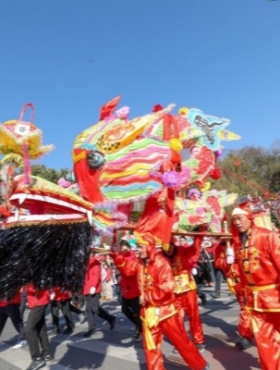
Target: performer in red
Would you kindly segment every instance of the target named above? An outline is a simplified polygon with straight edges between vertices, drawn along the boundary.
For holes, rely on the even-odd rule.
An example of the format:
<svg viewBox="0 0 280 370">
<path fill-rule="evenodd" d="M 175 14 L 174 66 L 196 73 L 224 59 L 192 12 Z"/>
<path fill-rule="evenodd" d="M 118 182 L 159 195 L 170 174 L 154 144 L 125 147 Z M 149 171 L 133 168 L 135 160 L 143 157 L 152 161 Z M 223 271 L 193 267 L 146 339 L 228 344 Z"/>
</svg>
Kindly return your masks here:
<svg viewBox="0 0 280 370">
<path fill-rule="evenodd" d="M 25 338 L 24 328 L 23 323 L 22 317 L 20 313 L 21 293 L 22 292 L 18 292 L 15 297 L 8 301 L 4 299 L 0 301 L 0 337 L 5 326 L 7 319 L 10 318 L 12 322 L 14 327 L 19 335 L 19 339 L 18 343 L 14 346 L 13 345 L 13 349 L 17 349 L 27 345 Z"/>
<path fill-rule="evenodd" d="M 235 294 L 237 299 L 240 306 L 239 320 L 238 327 L 238 331 L 241 337 L 239 341 L 235 344 L 241 349 L 244 350 L 249 348 L 253 345 L 251 341 L 252 339 L 252 332 L 251 328 L 250 315 L 245 305 L 245 295 L 244 288 L 241 283 L 239 267 L 235 260 L 234 254 L 232 248 L 229 248 L 226 244 L 221 242 L 216 246 L 215 253 L 215 264 L 216 268 L 221 269 L 226 277 L 229 289 L 231 293 Z M 231 249 L 228 252 L 227 249 Z"/>
<path fill-rule="evenodd" d="M 91 250 L 90 257 L 87 268 L 83 293 L 85 297 L 86 308 L 86 312 L 88 323 L 88 331 L 84 335 L 84 337 L 90 337 L 96 332 L 95 313 L 110 324 L 110 328 L 111 330 L 115 327 L 116 317 L 107 313 L 99 304 L 100 298 L 100 294 L 102 289 L 101 284 L 101 269 L 100 264 L 95 255 L 96 251 L 98 251 L 98 248 L 93 248 L 92 246 Z"/>
<path fill-rule="evenodd" d="M 31 284 L 26 287 L 27 295 L 27 300 L 30 310 L 28 318 L 25 329 L 25 332 L 32 360 L 31 365 L 25 370 L 35 370 L 40 368 L 46 365 L 45 361 L 52 361 L 53 357 L 51 353 L 49 340 L 46 329 L 45 318 L 45 313 L 49 303 L 50 303 L 50 295 L 49 290 L 45 289 L 40 290 L 36 288 Z M 40 347 L 41 345 L 42 351 L 42 355 Z"/>
<path fill-rule="evenodd" d="M 277 233 L 255 226 L 252 215 L 248 207 L 242 208 L 235 208 L 232 213 L 232 223 L 233 243 L 235 254 L 240 270 L 241 282 L 245 286 L 246 306 L 250 313 L 253 332 L 256 342 L 260 358 L 261 366 L 263 370 L 280 370 L 280 265 L 280 240 Z"/>
<path fill-rule="evenodd" d="M 128 242 L 124 240 L 120 242 L 121 251 L 112 253 L 112 257 L 116 266 L 120 273 L 121 277 L 120 283 L 119 283 L 121 291 L 122 297 L 122 311 L 125 316 L 134 324 L 136 328 L 135 335 L 135 341 L 142 341 L 142 326 L 140 318 L 140 305 L 139 301 L 140 291 L 138 286 L 137 273 L 138 273 L 139 261 Z"/>
<path fill-rule="evenodd" d="M 194 370 L 211 369 L 199 352 L 194 343 L 190 340 L 185 331 L 182 331 L 182 321 L 176 307 L 176 299 L 174 293 L 174 289 L 175 283 L 170 264 L 167 258 L 157 251 L 154 238 L 152 236 L 136 234 L 137 241 L 139 245 L 140 257 L 142 262 L 139 267 L 139 281 L 141 294 L 140 298 L 141 308 L 141 318 L 143 322 L 144 348 L 147 364 L 149 370 L 164 370 L 163 358 L 161 348 L 162 336 L 165 335 L 169 338 L 187 364 Z"/>
<path fill-rule="evenodd" d="M 193 267 L 193 261 L 198 259 L 200 251 L 200 239 L 196 239 L 198 240 L 191 246 L 186 245 L 177 247 L 172 243 L 166 253 L 170 256 L 173 275 L 175 280 L 175 286 L 174 291 L 176 299 L 176 306 L 179 312 L 183 312 L 188 316 L 190 325 L 190 330 L 195 344 L 199 351 L 203 351 L 205 347 L 205 340 L 198 306 L 197 293 L 197 287 L 192 273 Z M 184 326 L 184 321 L 182 316 L 182 323 Z"/>
<path fill-rule="evenodd" d="M 51 335 L 55 335 L 60 333 L 59 322 L 59 311 L 61 310 L 65 320 L 67 328 L 62 334 L 71 334 L 74 329 L 74 325 L 70 308 L 70 300 L 71 296 L 70 292 L 66 291 L 62 291 L 60 287 L 56 287 L 52 289 L 50 296 L 51 300 L 50 308 L 51 306 L 51 312 L 53 324 L 53 330 L 47 334 Z"/>
</svg>

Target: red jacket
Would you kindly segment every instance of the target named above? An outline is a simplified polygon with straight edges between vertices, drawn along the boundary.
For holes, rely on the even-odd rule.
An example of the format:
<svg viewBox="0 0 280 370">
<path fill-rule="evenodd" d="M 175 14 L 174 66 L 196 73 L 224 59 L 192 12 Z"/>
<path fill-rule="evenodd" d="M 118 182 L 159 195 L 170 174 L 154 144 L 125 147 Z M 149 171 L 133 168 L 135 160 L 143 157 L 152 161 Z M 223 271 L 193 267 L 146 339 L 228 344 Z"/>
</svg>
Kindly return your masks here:
<svg viewBox="0 0 280 370">
<path fill-rule="evenodd" d="M 127 299 L 132 299 L 140 296 L 140 292 L 138 284 L 137 274 L 138 274 L 139 261 L 134 252 L 130 251 L 127 253 L 120 252 L 118 253 L 113 253 L 112 256 L 117 269 L 119 270 L 121 277 L 119 284 L 120 288 L 121 288 L 122 296 Z"/>
<path fill-rule="evenodd" d="M 48 289 L 44 289 L 40 290 L 35 288 L 32 283 L 31 285 L 26 286 L 27 298 L 28 305 L 30 309 L 40 306 L 48 305 L 50 302 L 50 294 Z"/>
<path fill-rule="evenodd" d="M 145 303 L 141 310 L 141 318 L 148 326 L 149 322 L 149 311 L 153 311 L 154 317 L 158 317 L 158 322 L 176 314 L 177 312 L 175 305 L 176 300 L 174 292 L 175 283 L 171 268 L 169 259 L 168 259 L 160 253 L 155 255 L 154 261 L 148 260 L 146 263 L 142 262 L 139 267 L 138 280 L 139 278 L 139 285 L 142 289 Z"/>
<path fill-rule="evenodd" d="M 280 240 L 277 234 L 269 230 L 253 226 L 249 233 L 249 238 L 244 248 L 241 243 L 240 239 L 234 237 L 233 245 L 235 253 L 236 260 L 239 266 L 240 271 L 241 283 L 245 286 L 246 302 L 247 309 L 261 312 L 280 312 Z"/>
<path fill-rule="evenodd" d="M 101 280 L 101 269 L 99 261 L 93 256 L 94 257 L 90 257 L 87 269 L 84 286 L 83 293 L 84 295 L 88 295 L 90 294 L 90 290 L 91 286 L 96 288 L 96 293 L 101 293 L 102 289 Z"/>
<path fill-rule="evenodd" d="M 52 289 L 53 293 L 55 293 L 55 296 L 53 300 L 56 301 L 62 301 L 66 300 L 70 298 L 70 293 L 67 291 L 62 292 L 60 287 L 56 287 Z"/>
<path fill-rule="evenodd" d="M 170 259 L 171 259 L 171 263 L 173 275 L 175 280 L 175 288 L 174 293 L 179 294 L 192 290 L 196 290 L 196 284 L 194 278 L 192 274 L 192 269 L 197 263 L 200 251 L 199 249 L 200 245 L 200 241 L 201 240 L 197 239 L 194 244 L 194 245 L 186 247 L 176 247 L 173 254 Z"/>
<path fill-rule="evenodd" d="M 0 300 L 0 307 L 5 307 L 10 304 L 20 304 L 21 302 L 21 292 L 19 291 L 11 300 L 7 301 L 6 299 Z"/>
</svg>

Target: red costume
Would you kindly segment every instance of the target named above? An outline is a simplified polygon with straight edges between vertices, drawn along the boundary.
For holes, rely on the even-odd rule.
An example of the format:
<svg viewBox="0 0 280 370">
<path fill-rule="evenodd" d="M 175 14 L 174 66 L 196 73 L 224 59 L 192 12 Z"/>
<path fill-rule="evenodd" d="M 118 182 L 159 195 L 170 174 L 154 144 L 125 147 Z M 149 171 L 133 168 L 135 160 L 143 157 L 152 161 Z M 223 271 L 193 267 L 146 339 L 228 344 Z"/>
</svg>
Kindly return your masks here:
<svg viewBox="0 0 280 370">
<path fill-rule="evenodd" d="M 9 300 L 4 299 L 0 300 L 0 307 L 5 307 L 9 305 L 10 304 L 20 304 L 21 302 L 21 292 L 19 291 L 12 299 L 8 301 Z"/>
<path fill-rule="evenodd" d="M 245 235 L 234 237 L 234 245 L 235 253 L 240 269 L 242 283 L 245 287 L 246 307 L 250 313 L 253 332 L 257 344 L 261 365 L 263 370 L 280 370 L 280 267 L 280 240 L 277 234 L 268 230 L 252 225 L 251 229 L 247 233 L 248 237 L 247 241 L 240 239 Z M 233 224 L 233 234 L 236 235 L 237 231 Z"/>
<path fill-rule="evenodd" d="M 48 289 L 43 289 L 39 290 L 35 288 L 33 284 L 31 284 L 26 287 L 27 296 L 27 300 L 29 308 L 32 309 L 41 306 L 47 306 L 50 302 L 50 293 Z"/>
<path fill-rule="evenodd" d="M 138 285 L 137 275 L 139 268 L 139 261 L 134 252 L 130 250 L 125 252 L 113 253 L 112 257 L 113 257 L 116 267 L 119 271 L 121 276 L 120 285 L 122 296 L 122 311 L 125 316 L 134 324 L 136 328 L 136 332 L 135 339 L 140 341 L 141 339 L 140 333 L 142 332 L 142 323 L 140 317 L 140 304 L 139 300 L 140 292 Z"/>
<path fill-rule="evenodd" d="M 45 314 L 47 307 L 50 302 L 50 293 L 48 289 L 39 289 L 35 288 L 33 284 L 29 284 L 26 288 L 27 296 L 27 300 L 30 310 L 25 329 L 25 333 L 26 337 L 29 347 L 31 357 L 33 361 L 37 361 L 41 356 L 42 351 L 45 356 L 51 358 L 51 353 L 49 341 L 46 328 L 45 319 Z"/>
<path fill-rule="evenodd" d="M 99 261 L 93 254 L 89 260 L 86 274 L 84 286 L 83 293 L 85 297 L 86 308 L 86 312 L 88 323 L 88 332 L 83 335 L 86 337 L 90 337 L 96 330 L 95 316 L 96 314 L 104 320 L 106 320 L 110 325 L 111 330 L 114 328 L 116 319 L 115 317 L 107 313 L 103 308 L 99 306 L 99 302 L 100 294 L 102 290 L 101 275 L 101 267 Z M 98 248 L 93 248 L 96 252 Z"/>
<path fill-rule="evenodd" d="M 62 301 L 67 300 L 71 298 L 71 296 L 70 292 L 66 291 L 62 291 L 60 287 L 56 287 L 52 289 L 53 293 L 55 293 L 55 295 L 53 299 L 55 301 Z"/>
<path fill-rule="evenodd" d="M 228 264 L 226 260 L 226 245 L 218 244 L 215 251 L 215 264 L 216 268 L 221 269 L 226 277 L 228 286 L 231 293 L 235 294 L 237 299 L 240 306 L 239 320 L 238 327 L 238 331 L 241 336 L 249 340 L 253 339 L 252 338 L 252 332 L 251 328 L 250 315 L 245 305 L 245 293 L 244 288 L 241 283 L 239 267 L 237 263 Z"/>
<path fill-rule="evenodd" d="M 194 265 L 194 260 L 197 260 L 199 256 L 199 249 L 197 243 L 196 245 L 183 247 L 175 247 L 174 253 L 171 257 L 172 265 L 172 270 L 175 281 L 175 289 L 174 289 L 176 300 L 176 305 L 180 313 L 182 308 L 189 319 L 191 333 L 195 344 L 204 344 L 204 337 L 201 319 L 200 317 L 197 299 L 197 287 L 191 271 Z"/>
<path fill-rule="evenodd" d="M 12 299 L 8 300 L 4 299 L 0 300 L 0 337 L 5 326 L 7 319 L 10 318 L 12 322 L 14 327 L 19 334 L 19 338 L 20 342 L 24 340 L 25 338 L 24 328 L 23 325 L 23 321 L 21 317 L 20 310 L 21 294 L 19 291 Z"/>
<path fill-rule="evenodd" d="M 142 296 L 144 299 L 144 304 L 141 309 L 141 318 L 143 322 L 144 348 L 147 364 L 149 370 L 164 370 L 163 358 L 161 348 L 162 336 L 166 335 L 171 341 L 187 364 L 194 370 L 201 370 L 206 368 L 207 364 L 192 341 L 190 340 L 185 331 L 182 331 L 182 322 L 176 308 L 176 301 L 174 293 L 174 279 L 169 261 L 161 254 L 154 252 L 149 259 L 140 266 L 139 278 Z"/>
<path fill-rule="evenodd" d="M 121 252 L 111 254 L 117 269 L 119 270 L 121 277 L 119 284 L 120 288 L 121 288 L 122 296 L 127 299 L 131 299 L 140 296 L 140 292 L 139 290 L 137 276 L 139 261 L 134 252 L 133 251 L 129 251 L 125 253 Z"/>
<path fill-rule="evenodd" d="M 91 256 L 88 263 L 83 292 L 84 295 L 91 295 L 90 290 L 92 287 L 96 288 L 95 294 L 96 293 L 101 293 L 102 289 L 101 280 L 101 269 L 99 261 L 93 256 Z"/>
</svg>

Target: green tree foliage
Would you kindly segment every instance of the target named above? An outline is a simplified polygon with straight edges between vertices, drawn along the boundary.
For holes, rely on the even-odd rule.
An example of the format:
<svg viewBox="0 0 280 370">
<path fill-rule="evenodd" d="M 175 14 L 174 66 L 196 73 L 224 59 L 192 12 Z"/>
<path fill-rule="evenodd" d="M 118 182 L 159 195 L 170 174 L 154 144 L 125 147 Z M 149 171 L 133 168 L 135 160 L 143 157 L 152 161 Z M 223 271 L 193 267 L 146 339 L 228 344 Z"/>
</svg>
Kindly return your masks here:
<svg viewBox="0 0 280 370">
<path fill-rule="evenodd" d="M 70 171 L 69 169 L 65 168 L 64 168 L 60 170 L 56 170 L 52 168 L 48 168 L 44 165 L 32 165 L 32 175 L 40 177 L 57 184 L 58 180 L 62 177 L 65 177 L 67 173 L 71 172 Z"/>
<path fill-rule="evenodd" d="M 218 165 L 222 172 L 222 177 L 212 186 L 218 189 L 226 189 L 230 192 L 235 192 L 241 195 L 247 194 L 264 196 L 266 191 L 272 194 L 280 190 L 280 150 L 279 146 L 275 146 L 270 149 L 265 149 L 260 147 L 248 146 L 239 150 L 231 151 L 223 159 L 219 160 Z"/>
</svg>

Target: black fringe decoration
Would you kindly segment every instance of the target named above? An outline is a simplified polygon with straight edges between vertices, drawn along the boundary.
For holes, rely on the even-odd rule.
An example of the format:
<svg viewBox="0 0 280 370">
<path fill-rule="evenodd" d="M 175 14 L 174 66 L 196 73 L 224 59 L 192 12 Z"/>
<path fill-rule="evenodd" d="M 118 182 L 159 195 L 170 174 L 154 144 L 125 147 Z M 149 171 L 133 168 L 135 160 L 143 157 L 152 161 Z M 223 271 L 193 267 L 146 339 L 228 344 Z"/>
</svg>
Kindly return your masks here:
<svg viewBox="0 0 280 370">
<path fill-rule="evenodd" d="M 32 282 L 39 289 L 57 287 L 75 292 L 79 292 L 83 287 L 87 263 L 89 256 L 89 250 L 92 240 L 92 228 L 88 222 L 72 223 L 63 223 L 58 222 L 53 224 L 45 223 L 35 225 L 10 227 L 0 233 L 0 299 L 6 298 L 9 299 L 13 297 L 21 287 Z"/>
</svg>

